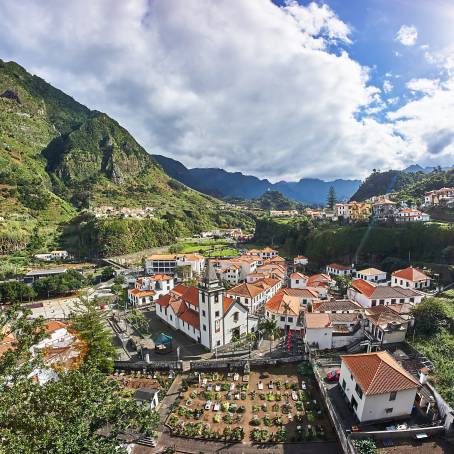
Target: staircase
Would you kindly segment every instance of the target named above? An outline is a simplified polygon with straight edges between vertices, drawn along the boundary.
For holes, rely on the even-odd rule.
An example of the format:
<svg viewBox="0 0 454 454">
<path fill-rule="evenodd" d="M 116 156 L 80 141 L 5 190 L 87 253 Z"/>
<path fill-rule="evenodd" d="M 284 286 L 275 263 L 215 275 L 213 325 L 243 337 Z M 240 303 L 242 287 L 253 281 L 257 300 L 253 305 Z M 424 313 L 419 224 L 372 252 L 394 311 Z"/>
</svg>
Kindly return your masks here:
<svg viewBox="0 0 454 454">
<path fill-rule="evenodd" d="M 144 446 L 151 447 L 156 447 L 156 442 L 153 438 L 145 436 L 136 441 L 136 443 Z"/>
</svg>

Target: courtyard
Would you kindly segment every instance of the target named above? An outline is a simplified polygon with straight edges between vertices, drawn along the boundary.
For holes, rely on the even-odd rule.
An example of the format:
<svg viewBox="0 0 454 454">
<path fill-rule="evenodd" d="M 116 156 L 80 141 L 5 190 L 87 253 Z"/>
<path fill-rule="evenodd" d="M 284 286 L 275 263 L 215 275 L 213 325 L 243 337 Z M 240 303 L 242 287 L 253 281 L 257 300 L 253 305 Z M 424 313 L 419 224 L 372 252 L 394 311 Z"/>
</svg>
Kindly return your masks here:
<svg viewBox="0 0 454 454">
<path fill-rule="evenodd" d="M 192 374 L 183 380 L 181 393 L 173 410 L 165 421 L 173 436 L 229 442 L 277 443 L 325 441 L 336 440 L 314 379 L 310 375 L 304 376 L 298 375 L 297 367 L 293 365 L 285 365 L 278 368 L 259 369 L 249 372 L 231 372 L 227 373 L 211 372 Z"/>
</svg>

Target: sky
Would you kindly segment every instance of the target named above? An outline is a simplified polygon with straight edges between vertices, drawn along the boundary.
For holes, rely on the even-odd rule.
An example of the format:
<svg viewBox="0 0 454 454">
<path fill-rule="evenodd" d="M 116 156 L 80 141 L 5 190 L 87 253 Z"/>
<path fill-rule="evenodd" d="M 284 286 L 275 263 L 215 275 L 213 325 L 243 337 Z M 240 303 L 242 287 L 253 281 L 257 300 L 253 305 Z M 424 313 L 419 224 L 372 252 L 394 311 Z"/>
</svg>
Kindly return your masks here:
<svg viewBox="0 0 454 454">
<path fill-rule="evenodd" d="M 0 5 L 0 59 L 15 61 L 89 107 L 107 113 L 128 129 L 147 152 L 173 157 L 189 167 L 217 167 L 268 178 L 272 181 L 294 181 L 303 177 L 336 178 L 364 178 L 374 169 L 400 169 L 415 163 L 422 165 L 454 165 L 454 0 L 330 0 L 313 2 L 298 0 L 78 0 L 70 3 L 57 0 L 1 0 Z"/>
</svg>

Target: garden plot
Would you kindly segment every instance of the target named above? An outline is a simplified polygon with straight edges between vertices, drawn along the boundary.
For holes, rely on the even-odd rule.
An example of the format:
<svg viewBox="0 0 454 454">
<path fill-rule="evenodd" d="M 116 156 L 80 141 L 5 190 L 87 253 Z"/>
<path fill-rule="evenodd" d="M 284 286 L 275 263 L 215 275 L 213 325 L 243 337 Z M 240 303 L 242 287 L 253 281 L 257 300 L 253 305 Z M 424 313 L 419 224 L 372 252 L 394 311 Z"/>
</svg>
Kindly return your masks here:
<svg viewBox="0 0 454 454">
<path fill-rule="evenodd" d="M 192 375 L 183 380 L 183 389 L 175 407 L 167 419 L 167 424 L 174 435 L 196 438 L 232 441 L 270 442 L 274 443 L 298 441 L 333 440 L 334 436 L 321 402 L 321 397 L 311 376 L 298 376 L 296 366 L 285 366 L 277 368 L 253 371 L 249 374 L 208 372 L 199 376 Z"/>
</svg>

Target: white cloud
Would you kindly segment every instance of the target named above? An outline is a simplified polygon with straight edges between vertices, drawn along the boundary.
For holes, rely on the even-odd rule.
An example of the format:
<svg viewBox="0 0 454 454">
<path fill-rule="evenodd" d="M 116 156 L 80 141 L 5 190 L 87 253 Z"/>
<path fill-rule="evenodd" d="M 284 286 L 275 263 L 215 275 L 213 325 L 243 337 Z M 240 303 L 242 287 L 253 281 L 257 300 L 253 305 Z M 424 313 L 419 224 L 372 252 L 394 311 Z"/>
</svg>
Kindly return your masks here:
<svg viewBox="0 0 454 454">
<path fill-rule="evenodd" d="M 440 81 L 431 79 L 423 78 L 417 79 L 411 79 L 406 85 L 411 91 L 419 92 L 430 95 L 436 93 L 440 85 Z"/>
<path fill-rule="evenodd" d="M 410 26 L 406 25 L 402 25 L 398 31 L 395 37 L 395 40 L 406 46 L 412 46 L 416 43 L 418 35 L 418 33 L 416 27 L 412 25 Z"/>
<path fill-rule="evenodd" d="M 393 89 L 394 88 L 392 83 L 388 80 L 385 80 L 383 84 L 383 91 L 386 93 L 390 93 Z"/>
<path fill-rule="evenodd" d="M 299 178 L 303 176 L 336 177 L 363 177 L 373 168 L 399 168 L 415 159 L 415 144 L 427 142 L 410 119 L 404 120 L 405 110 L 399 109 L 389 123 L 376 121 L 372 116 L 386 108 L 379 89 L 370 85 L 368 69 L 355 62 L 342 47 L 351 45 L 351 30 L 328 6 L 312 3 L 305 7 L 290 1 L 281 9 L 269 0 L 187 0 L 182 8 L 180 0 L 141 0 L 125 2 L 82 0 L 67 3 L 55 0 L 45 2 L 4 0 L 0 5 L 0 42 L 4 57 L 16 60 L 88 106 L 108 113 L 129 129 L 148 151 L 174 157 L 190 167 L 223 167 L 277 180 Z M 421 115 L 421 125 L 430 114 L 414 103 L 408 107 L 408 115 Z M 438 136 L 439 147 L 449 141 L 449 131 Z"/>
</svg>

